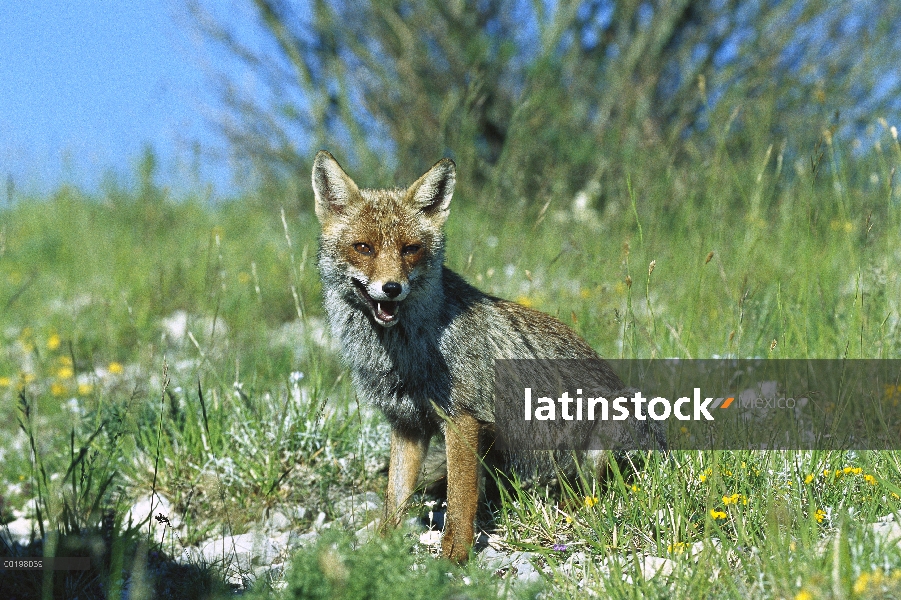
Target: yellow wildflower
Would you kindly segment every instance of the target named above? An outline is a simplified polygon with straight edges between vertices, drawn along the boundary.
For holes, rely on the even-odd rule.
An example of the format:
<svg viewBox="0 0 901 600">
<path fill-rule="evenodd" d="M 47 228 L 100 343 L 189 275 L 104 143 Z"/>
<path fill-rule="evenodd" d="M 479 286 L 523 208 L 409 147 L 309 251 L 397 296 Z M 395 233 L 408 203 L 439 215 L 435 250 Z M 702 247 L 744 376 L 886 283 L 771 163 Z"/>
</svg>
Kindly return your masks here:
<svg viewBox="0 0 901 600">
<path fill-rule="evenodd" d="M 60 347 L 61 343 L 61 339 L 59 335 L 54 333 L 48 338 L 47 343 L 47 348 L 52 351 L 56 350 Z"/>
<path fill-rule="evenodd" d="M 671 553 L 680 553 L 685 552 L 688 548 L 688 544 L 685 542 L 676 542 L 676 543 L 668 545 L 667 550 Z"/>
<path fill-rule="evenodd" d="M 877 485 L 877 481 L 875 477 L 871 474 L 867 474 L 863 477 L 865 481 L 871 485 Z"/>
<path fill-rule="evenodd" d="M 827 513 L 823 510 L 818 508 L 815 512 L 814 516 L 816 520 L 818 523 L 822 523 L 825 518 Z"/>
<path fill-rule="evenodd" d="M 12 383 L 12 379 L 10 377 L 6 376 L 0 376 L 0 387 L 10 387 Z"/>
<path fill-rule="evenodd" d="M 584 500 L 584 503 L 587 508 L 590 508 L 596 505 L 599 501 L 598 497 L 592 496 L 586 496 Z"/>
<path fill-rule="evenodd" d="M 883 572 L 881 569 L 877 569 L 871 573 L 867 572 L 861 573 L 855 582 L 853 588 L 854 594 L 864 594 L 870 586 L 871 583 L 874 587 L 882 585 L 885 577 Z"/>
<path fill-rule="evenodd" d="M 723 496 L 722 499 L 723 503 L 727 506 L 731 504 L 737 504 L 739 500 L 742 496 L 740 493 L 735 493 L 730 496 Z"/>
<path fill-rule="evenodd" d="M 855 594 L 863 594 L 867 589 L 869 583 L 870 577 L 870 573 L 865 572 L 860 574 L 860 575 L 854 583 L 853 590 Z"/>
<path fill-rule="evenodd" d="M 803 589 L 797 593 L 794 600 L 813 600 L 813 595 L 808 591 Z"/>
<path fill-rule="evenodd" d="M 74 372 L 73 368 L 69 366 L 65 366 L 58 369 L 55 375 L 60 379 L 68 379 L 74 377 Z"/>
<path fill-rule="evenodd" d="M 83 396 L 90 394 L 93 390 L 93 385 L 89 383 L 82 383 L 78 385 L 77 391 L 78 389 L 78 394 Z"/>
<path fill-rule="evenodd" d="M 58 397 L 64 395 L 66 392 L 66 388 L 62 383 L 55 382 L 51 384 L 51 394 Z"/>
<path fill-rule="evenodd" d="M 710 512 L 710 516 L 714 519 L 724 519 L 727 517 L 727 513 L 722 511 L 714 510 L 716 509 L 711 509 Z"/>
<path fill-rule="evenodd" d="M 123 365 L 118 362 L 111 362 L 108 366 L 108 370 L 110 374 L 114 374 L 114 375 L 123 373 L 124 369 Z"/>
<path fill-rule="evenodd" d="M 814 475 L 812 474 L 808 474 L 805 479 L 805 484 L 809 484 L 813 481 L 814 477 Z"/>
</svg>

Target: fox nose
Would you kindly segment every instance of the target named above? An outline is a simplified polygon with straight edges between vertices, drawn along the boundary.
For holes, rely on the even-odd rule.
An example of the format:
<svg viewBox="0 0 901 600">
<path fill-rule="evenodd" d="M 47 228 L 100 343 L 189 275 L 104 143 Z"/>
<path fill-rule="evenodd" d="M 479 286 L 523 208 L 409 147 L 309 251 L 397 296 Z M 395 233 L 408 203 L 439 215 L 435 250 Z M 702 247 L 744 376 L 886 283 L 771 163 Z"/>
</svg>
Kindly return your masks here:
<svg viewBox="0 0 901 600">
<path fill-rule="evenodd" d="M 402 291 L 402 287 L 400 283 L 392 281 L 384 283 L 382 287 L 383 292 L 391 298 L 396 298 Z"/>
</svg>

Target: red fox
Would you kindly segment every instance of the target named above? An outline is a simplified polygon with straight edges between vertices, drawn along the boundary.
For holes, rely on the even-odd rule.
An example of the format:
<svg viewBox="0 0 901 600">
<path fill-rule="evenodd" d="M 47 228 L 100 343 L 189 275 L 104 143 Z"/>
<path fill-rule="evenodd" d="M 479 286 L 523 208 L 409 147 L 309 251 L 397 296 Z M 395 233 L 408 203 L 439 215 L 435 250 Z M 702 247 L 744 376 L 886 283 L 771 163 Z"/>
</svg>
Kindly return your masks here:
<svg viewBox="0 0 901 600">
<path fill-rule="evenodd" d="M 585 341 L 556 318 L 483 293 L 444 266 L 445 238 L 443 231 L 455 185 L 456 169 L 452 160 L 442 159 L 406 189 L 359 189 L 330 153 L 321 150 L 315 157 L 312 174 L 316 213 L 322 227 L 318 260 L 323 285 L 325 305 L 332 333 L 338 340 L 359 396 L 379 407 L 392 427 L 384 525 L 398 526 L 406 503 L 413 492 L 432 436 L 442 434 L 445 439 L 447 466 L 447 511 L 442 546 L 443 556 L 460 562 L 466 560 L 472 545 L 479 494 L 480 450 L 489 446 L 495 420 L 493 399 L 494 359 L 528 358 L 601 359 Z M 625 387 L 608 366 L 604 375 L 610 390 Z M 606 459 L 598 455 L 592 468 L 601 469 Z"/>
</svg>

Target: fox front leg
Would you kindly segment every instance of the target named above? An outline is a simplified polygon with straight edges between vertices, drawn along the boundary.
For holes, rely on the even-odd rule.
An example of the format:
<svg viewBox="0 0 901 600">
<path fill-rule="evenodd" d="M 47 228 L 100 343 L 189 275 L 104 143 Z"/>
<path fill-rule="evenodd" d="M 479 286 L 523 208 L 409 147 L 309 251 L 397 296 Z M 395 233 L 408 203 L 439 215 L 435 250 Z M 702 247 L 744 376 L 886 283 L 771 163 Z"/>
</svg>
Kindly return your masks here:
<svg viewBox="0 0 901 600">
<path fill-rule="evenodd" d="M 429 444 L 428 438 L 422 439 L 408 436 L 395 429 L 392 429 L 387 491 L 386 496 L 383 529 L 395 528 L 399 525 L 408 501 L 415 488 Z"/>
<path fill-rule="evenodd" d="M 445 427 L 447 462 L 448 503 L 445 529 L 442 541 L 442 553 L 444 557 L 460 563 L 468 558 L 474 535 L 474 523 L 477 509 L 479 493 L 479 463 L 478 452 L 480 425 L 476 419 L 468 415 L 460 415 L 449 420 Z"/>
</svg>

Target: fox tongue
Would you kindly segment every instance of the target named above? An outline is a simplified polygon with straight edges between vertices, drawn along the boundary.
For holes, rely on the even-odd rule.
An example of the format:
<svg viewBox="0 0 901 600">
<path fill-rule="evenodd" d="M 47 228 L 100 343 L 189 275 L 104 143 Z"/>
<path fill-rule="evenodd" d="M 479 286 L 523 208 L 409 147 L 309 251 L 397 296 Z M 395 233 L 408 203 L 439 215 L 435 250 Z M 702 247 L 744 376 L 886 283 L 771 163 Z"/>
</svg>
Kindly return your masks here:
<svg viewBox="0 0 901 600">
<path fill-rule="evenodd" d="M 380 319 L 388 321 L 393 319 L 397 310 L 398 302 L 394 301 L 381 301 L 376 303 L 376 312 Z"/>
</svg>

